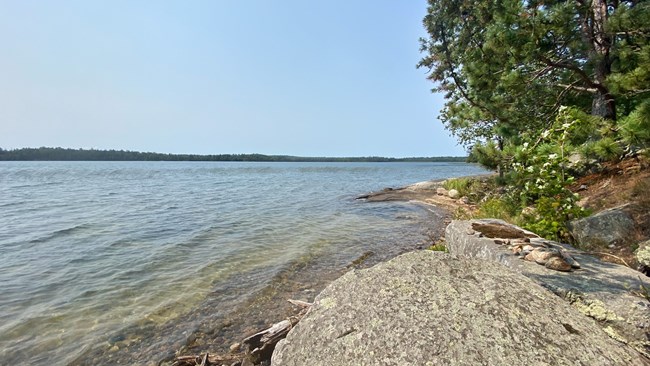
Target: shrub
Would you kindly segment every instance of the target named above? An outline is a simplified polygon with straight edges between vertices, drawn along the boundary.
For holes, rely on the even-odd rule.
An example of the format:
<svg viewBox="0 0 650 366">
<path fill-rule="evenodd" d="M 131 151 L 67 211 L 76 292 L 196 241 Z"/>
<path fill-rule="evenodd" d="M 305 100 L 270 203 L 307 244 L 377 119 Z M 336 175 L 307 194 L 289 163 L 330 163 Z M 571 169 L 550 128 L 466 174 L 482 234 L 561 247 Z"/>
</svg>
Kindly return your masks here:
<svg viewBox="0 0 650 366">
<path fill-rule="evenodd" d="M 538 137 L 524 142 L 522 146 L 513 156 L 512 169 L 510 177 L 513 190 L 513 198 L 519 198 L 521 208 L 533 204 L 535 208 L 535 217 L 522 217 L 524 228 L 528 229 L 550 239 L 563 240 L 570 240 L 566 223 L 572 219 L 587 215 L 584 209 L 577 205 L 579 197 L 567 188 L 574 180 L 566 168 L 568 164 L 568 157 L 576 148 L 570 144 L 569 138 L 571 133 L 580 122 L 568 109 L 563 107 L 559 112 L 553 124 Z"/>
</svg>

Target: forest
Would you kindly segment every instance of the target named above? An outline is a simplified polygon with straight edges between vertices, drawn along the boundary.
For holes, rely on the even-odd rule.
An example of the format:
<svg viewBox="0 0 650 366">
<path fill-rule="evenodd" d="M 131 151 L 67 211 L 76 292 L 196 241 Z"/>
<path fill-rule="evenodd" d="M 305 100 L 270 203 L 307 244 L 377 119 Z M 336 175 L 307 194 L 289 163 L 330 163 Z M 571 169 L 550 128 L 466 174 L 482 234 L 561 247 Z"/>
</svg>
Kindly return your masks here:
<svg viewBox="0 0 650 366">
<path fill-rule="evenodd" d="M 80 149 L 41 147 L 39 148 L 25 148 L 9 150 L 0 148 L 0 161 L 220 161 L 243 162 L 465 162 L 468 157 L 423 157 L 401 158 L 373 157 L 305 157 L 282 155 L 245 154 L 224 154 L 210 155 L 188 154 L 171 154 L 117 150 Z"/>
<path fill-rule="evenodd" d="M 647 157 L 650 143 L 650 3 L 646 0 L 493 0 L 429 0 L 423 23 L 428 36 L 421 39 L 422 58 L 417 67 L 425 70 L 435 93 L 443 93 L 446 101 L 439 118 L 444 125 L 470 151 L 470 159 L 499 171 L 499 181 L 508 192 L 492 203 L 517 216 L 526 211 L 536 213 L 525 219 L 530 229 L 556 237 L 564 237 L 566 221 L 586 214 L 577 204 L 580 196 L 568 189 L 577 177 L 599 170 L 606 162 Z"/>
</svg>

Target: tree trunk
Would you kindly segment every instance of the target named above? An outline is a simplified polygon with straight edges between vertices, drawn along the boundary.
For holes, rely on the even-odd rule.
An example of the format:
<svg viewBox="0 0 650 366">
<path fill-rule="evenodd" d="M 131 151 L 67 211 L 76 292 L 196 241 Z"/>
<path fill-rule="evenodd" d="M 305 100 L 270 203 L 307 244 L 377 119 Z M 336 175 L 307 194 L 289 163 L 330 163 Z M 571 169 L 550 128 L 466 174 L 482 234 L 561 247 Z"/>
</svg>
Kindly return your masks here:
<svg viewBox="0 0 650 366">
<path fill-rule="evenodd" d="M 583 32 L 585 32 L 591 46 L 590 58 L 594 65 L 594 75 L 596 83 L 599 87 L 597 92 L 594 96 L 592 104 L 592 114 L 611 120 L 616 120 L 616 111 L 615 100 L 605 85 L 606 79 L 611 73 L 611 67 L 610 50 L 612 46 L 612 39 L 606 32 L 605 28 L 608 15 L 607 0 L 592 0 L 591 5 L 591 17 L 586 18 L 587 24 L 583 24 Z"/>
<path fill-rule="evenodd" d="M 608 93 L 597 92 L 593 97 L 592 108 L 592 115 L 600 116 L 606 119 L 612 120 L 616 120 L 616 114 L 615 101 L 613 97 Z"/>
</svg>

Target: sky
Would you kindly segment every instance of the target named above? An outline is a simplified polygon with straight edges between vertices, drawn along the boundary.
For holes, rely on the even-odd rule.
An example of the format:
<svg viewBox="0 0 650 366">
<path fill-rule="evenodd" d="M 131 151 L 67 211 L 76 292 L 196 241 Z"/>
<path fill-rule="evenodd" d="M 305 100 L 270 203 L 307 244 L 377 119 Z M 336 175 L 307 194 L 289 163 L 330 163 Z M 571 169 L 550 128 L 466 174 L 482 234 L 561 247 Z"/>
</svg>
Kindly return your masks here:
<svg viewBox="0 0 650 366">
<path fill-rule="evenodd" d="M 253 0 L 243 1 L 41 1 L 0 1 L 0 147 L 7 149 L 44 146 L 203 154 L 252 153 L 309 156 L 457 156 L 466 155 L 437 118 L 444 102 L 442 96 L 431 93 L 432 83 L 426 80 L 426 71 L 415 67 L 421 57 L 418 39 L 426 35 L 421 21 L 426 11 L 426 1 L 368 0 L 346 1 Z"/>
</svg>

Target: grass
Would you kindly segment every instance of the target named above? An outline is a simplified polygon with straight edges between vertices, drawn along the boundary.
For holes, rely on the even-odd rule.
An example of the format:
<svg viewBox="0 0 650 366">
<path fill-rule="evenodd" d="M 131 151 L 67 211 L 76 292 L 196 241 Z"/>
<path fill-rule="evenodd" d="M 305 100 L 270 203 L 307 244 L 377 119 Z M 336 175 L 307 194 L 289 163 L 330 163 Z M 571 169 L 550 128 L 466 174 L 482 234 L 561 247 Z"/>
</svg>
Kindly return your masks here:
<svg viewBox="0 0 650 366">
<path fill-rule="evenodd" d="M 429 247 L 428 250 L 444 252 L 447 253 L 448 251 L 446 247 L 446 243 L 444 239 L 442 239 L 440 240 Z"/>
<path fill-rule="evenodd" d="M 636 183 L 631 192 L 632 198 L 636 203 L 638 205 L 643 209 L 650 210 L 650 195 L 646 194 L 650 191 L 650 179 L 643 179 L 645 180 L 640 180 Z"/>
<path fill-rule="evenodd" d="M 459 192 L 459 197 L 466 197 L 471 201 L 469 202 L 477 203 L 484 198 L 487 193 L 495 190 L 497 185 L 495 178 L 476 178 L 467 177 L 463 178 L 457 178 L 449 179 L 443 182 L 442 185 L 445 189 L 450 190 L 454 189 Z"/>
<path fill-rule="evenodd" d="M 517 206 L 510 202 L 502 198 L 497 197 L 493 197 L 488 199 L 479 205 L 479 209 L 473 217 L 478 219 L 483 218 L 492 218 L 501 219 L 510 222 L 514 222 L 517 215 L 516 211 Z"/>
<path fill-rule="evenodd" d="M 448 190 L 454 189 L 458 191 L 461 197 L 464 196 L 468 196 L 470 192 L 470 188 L 473 184 L 473 179 L 469 178 L 455 178 L 453 179 L 448 179 L 443 183 L 443 187 Z"/>
</svg>

